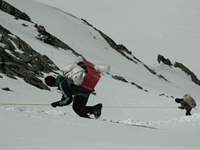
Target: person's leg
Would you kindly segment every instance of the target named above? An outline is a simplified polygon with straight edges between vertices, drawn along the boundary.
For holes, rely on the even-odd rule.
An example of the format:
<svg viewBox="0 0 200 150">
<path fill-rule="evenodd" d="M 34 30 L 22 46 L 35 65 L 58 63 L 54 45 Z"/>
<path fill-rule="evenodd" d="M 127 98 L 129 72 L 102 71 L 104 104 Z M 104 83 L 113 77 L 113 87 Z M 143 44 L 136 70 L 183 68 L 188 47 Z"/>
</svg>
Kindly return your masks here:
<svg viewBox="0 0 200 150">
<path fill-rule="evenodd" d="M 93 114 L 96 119 L 98 119 L 101 115 L 101 110 L 103 105 L 100 103 L 96 105 L 93 107 Z"/>
<path fill-rule="evenodd" d="M 88 114 L 92 114 L 93 112 L 93 107 L 89 106 L 86 106 L 88 99 L 90 94 L 89 94 L 85 96 L 78 95 L 76 96 L 73 102 L 73 106 L 72 107 L 75 112 L 81 117 L 89 118 Z"/>
<path fill-rule="evenodd" d="M 190 111 L 191 113 L 191 109 L 187 109 L 186 111 L 186 115 L 185 113 L 186 117 L 187 115 L 191 115 Z"/>
</svg>

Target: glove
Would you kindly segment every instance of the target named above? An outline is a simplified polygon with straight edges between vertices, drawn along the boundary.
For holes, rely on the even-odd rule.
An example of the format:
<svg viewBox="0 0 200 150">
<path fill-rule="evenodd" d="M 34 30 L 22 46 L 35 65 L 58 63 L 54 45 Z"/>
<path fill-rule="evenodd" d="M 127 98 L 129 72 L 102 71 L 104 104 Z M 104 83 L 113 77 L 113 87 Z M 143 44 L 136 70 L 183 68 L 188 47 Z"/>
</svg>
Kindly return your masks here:
<svg viewBox="0 0 200 150">
<path fill-rule="evenodd" d="M 59 106 L 59 102 L 54 102 L 50 104 L 52 105 L 51 106 L 55 108 L 55 107 Z"/>
<path fill-rule="evenodd" d="M 177 108 L 182 109 L 186 109 L 184 107 L 180 106 Z"/>
</svg>

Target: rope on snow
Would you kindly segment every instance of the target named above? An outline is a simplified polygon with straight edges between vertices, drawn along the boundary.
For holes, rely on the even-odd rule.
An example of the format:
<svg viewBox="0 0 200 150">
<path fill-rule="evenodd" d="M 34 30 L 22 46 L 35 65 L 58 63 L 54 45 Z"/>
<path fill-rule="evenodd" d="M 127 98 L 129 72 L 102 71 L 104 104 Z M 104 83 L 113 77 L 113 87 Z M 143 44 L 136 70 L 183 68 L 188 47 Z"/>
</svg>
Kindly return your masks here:
<svg viewBox="0 0 200 150">
<path fill-rule="evenodd" d="M 156 106 L 103 106 L 103 108 L 125 108 L 129 109 L 134 108 L 142 108 L 147 109 L 145 108 L 156 109 L 163 109 L 163 108 L 167 109 L 174 108 L 178 108 L 176 107 L 170 107 Z M 52 106 L 49 104 L 40 104 L 34 103 L 36 104 L 30 103 L 0 103 L 0 106 Z M 70 105 L 65 105 L 68 106 L 72 106 Z"/>
</svg>

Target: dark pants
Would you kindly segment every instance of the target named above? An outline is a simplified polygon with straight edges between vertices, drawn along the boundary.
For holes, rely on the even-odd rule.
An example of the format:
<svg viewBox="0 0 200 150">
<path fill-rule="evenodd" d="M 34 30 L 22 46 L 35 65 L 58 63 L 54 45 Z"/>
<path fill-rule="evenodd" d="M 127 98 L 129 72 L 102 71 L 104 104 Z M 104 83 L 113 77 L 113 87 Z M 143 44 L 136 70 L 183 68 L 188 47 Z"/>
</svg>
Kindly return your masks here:
<svg viewBox="0 0 200 150">
<path fill-rule="evenodd" d="M 90 93 L 83 95 L 78 95 L 74 98 L 73 102 L 73 106 L 72 107 L 75 112 L 81 117 L 89 118 L 88 114 L 92 114 L 93 113 L 93 109 L 91 108 L 94 108 L 90 106 L 86 106 L 88 99 L 90 95 Z"/>
</svg>

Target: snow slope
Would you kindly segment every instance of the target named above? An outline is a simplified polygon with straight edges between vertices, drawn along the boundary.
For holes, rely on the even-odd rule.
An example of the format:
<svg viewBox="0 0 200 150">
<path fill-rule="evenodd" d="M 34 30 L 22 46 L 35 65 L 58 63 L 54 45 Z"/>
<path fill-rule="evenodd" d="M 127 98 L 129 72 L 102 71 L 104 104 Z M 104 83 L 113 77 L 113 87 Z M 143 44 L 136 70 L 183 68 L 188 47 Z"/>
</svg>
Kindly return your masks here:
<svg viewBox="0 0 200 150">
<path fill-rule="evenodd" d="M 85 19 L 98 29 L 101 30 L 113 39 L 116 43 L 123 44 L 130 50 L 132 51 L 134 55 L 142 60 L 146 64 L 152 65 L 156 63 L 157 55 L 160 54 L 172 60 L 184 63 L 187 66 L 200 78 L 200 70 L 193 64 L 198 64 L 199 59 L 197 54 L 199 53 L 200 46 L 199 42 L 200 38 L 200 19 L 199 21 L 200 13 L 200 1 L 196 0 L 191 1 L 183 0 L 143 0 L 103 0 L 99 1 L 95 0 L 59 0 L 59 2 L 52 0 L 35 0 L 61 9 L 81 18 Z M 145 56 L 145 52 L 152 55 Z"/>
<path fill-rule="evenodd" d="M 199 128 L 200 124 L 199 99 L 199 86 L 192 83 L 190 77 L 186 76 L 180 69 L 171 68 L 162 64 L 156 64 L 152 67 L 158 74 L 162 74 L 169 82 L 167 82 L 150 73 L 141 63 L 136 64 L 127 60 L 111 48 L 103 38 L 92 28 L 83 23 L 79 16 L 71 11 L 66 11 L 67 7 L 66 3 L 77 5 L 76 9 L 77 13 L 82 10 L 77 7 L 82 7 L 78 1 L 66 1 L 64 11 L 47 5 L 30 0 L 5 0 L 22 11 L 27 13 L 34 23 L 44 25 L 47 31 L 54 35 L 66 43 L 89 60 L 95 63 L 106 63 L 112 66 L 111 74 L 122 76 L 129 81 L 126 83 L 112 79 L 109 75 L 105 74 L 102 77 L 96 88 L 97 96 L 91 95 L 87 105 L 92 105 L 101 102 L 104 106 L 101 118 L 97 120 L 91 120 L 80 118 L 75 114 L 70 106 L 59 108 L 51 108 L 49 104 L 54 101 L 58 100 L 62 96 L 53 87 L 51 92 L 38 89 L 26 83 L 21 79 L 15 80 L 8 78 L 4 75 L 0 74 L 4 78 L 0 78 L 0 87 L 8 87 L 12 90 L 11 92 L 0 90 L 0 118 L 1 122 L 0 135 L 0 149 L 26 149 L 35 150 L 46 149 L 50 150 L 69 149 L 101 149 L 106 150 L 111 149 L 122 150 L 120 149 L 157 150 L 173 150 L 186 149 L 196 150 L 200 148 L 199 139 L 200 141 Z M 26 41 L 35 50 L 43 54 L 48 55 L 60 69 L 75 60 L 75 56 L 70 51 L 66 51 L 52 47 L 40 41 L 36 40 L 37 33 L 33 24 L 20 20 L 15 20 L 12 16 L 0 11 L 0 23 L 14 34 Z M 176 109 L 178 105 L 174 102 L 174 98 L 181 97 L 186 93 L 190 93 L 197 102 L 197 110 L 192 109 L 192 116 L 184 116 L 185 111 Z M 148 8 L 154 18 L 159 11 L 161 13 L 158 19 L 161 23 L 163 19 L 162 13 L 170 10 L 174 2 L 170 1 L 167 5 L 161 4 L 166 9 L 158 8 L 155 0 L 151 5 L 157 8 L 155 13 L 147 6 L 151 3 L 147 1 L 132 1 L 141 6 L 134 10 L 139 13 L 142 6 Z M 184 34 L 191 34 L 191 40 L 196 40 L 197 35 L 193 33 L 193 29 L 184 30 Z M 125 45 L 132 42 L 116 39 L 120 35 L 110 36 Z M 169 45 L 168 52 L 169 58 L 173 58 L 174 54 L 174 50 Z M 146 30 L 142 30 L 142 25 L 140 29 L 144 34 L 138 34 L 143 38 L 150 38 L 145 35 L 150 33 Z M 103 1 L 100 6 L 111 7 L 112 1 L 107 2 Z M 141 86 L 148 92 L 139 89 L 129 82 L 133 82 Z M 177 49 L 187 53 L 184 45 L 179 45 Z M 177 6 L 189 4 L 189 2 L 177 1 Z M 140 38 L 136 35 L 134 39 L 138 39 L 133 44 L 140 45 Z M 140 61 L 148 60 L 148 56 L 140 55 Z M 196 5 L 192 10 L 198 14 L 199 10 Z M 173 37 L 171 33 L 177 30 L 174 28 L 170 28 L 171 31 L 168 36 Z M 157 45 L 157 41 L 151 40 L 150 45 Z M 3 105 L 3 103 L 14 103 L 20 105 Z M 124 3 L 114 3 L 115 5 L 124 4 L 128 5 L 131 1 Z M 168 40 L 162 39 L 163 44 L 168 45 Z M 146 23 L 144 21 L 134 25 L 139 27 L 142 24 Z M 28 24 L 28 27 L 22 27 L 22 23 Z M 107 34 L 107 29 L 99 29 Z M 86 4 L 95 4 L 90 1 L 86 1 Z M 63 1 L 58 1 L 57 4 L 63 4 Z M 192 60 L 193 65 L 197 66 L 196 62 Z M 88 8 L 95 9 L 95 5 Z M 49 2 L 50 5 L 54 5 L 54 2 Z M 190 7 L 183 12 L 191 10 Z M 181 36 L 179 31 L 176 36 Z M 170 41 L 175 45 L 175 40 Z M 100 24 L 94 24 L 94 26 L 100 26 Z M 183 65 L 188 62 L 182 61 Z M 177 26 L 181 24 L 178 20 Z M 156 30 L 156 26 L 151 28 Z M 117 23 L 114 23 L 117 29 Z M 124 37 L 126 35 L 119 33 Z M 173 19 L 177 18 L 172 15 Z M 194 3 L 198 4 L 198 0 Z M 86 10 L 90 13 L 90 9 Z M 151 25 L 150 21 L 147 25 Z M 90 20 L 85 19 L 90 23 Z M 168 24 L 172 26 L 175 24 Z"/>
</svg>

